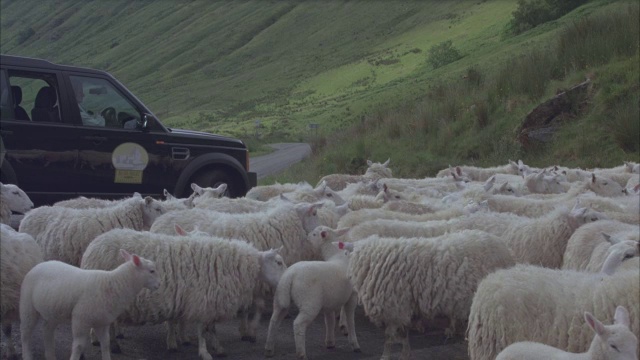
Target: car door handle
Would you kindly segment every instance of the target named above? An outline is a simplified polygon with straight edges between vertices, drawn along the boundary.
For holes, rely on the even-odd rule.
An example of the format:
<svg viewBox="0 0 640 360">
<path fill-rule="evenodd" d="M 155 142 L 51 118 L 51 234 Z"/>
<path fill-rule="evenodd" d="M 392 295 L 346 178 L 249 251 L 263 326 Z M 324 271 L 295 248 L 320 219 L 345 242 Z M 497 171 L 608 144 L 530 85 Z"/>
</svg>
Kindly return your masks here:
<svg viewBox="0 0 640 360">
<path fill-rule="evenodd" d="M 94 143 L 100 143 L 107 140 L 107 138 L 102 136 L 84 136 L 83 139 L 91 141 Z"/>
</svg>

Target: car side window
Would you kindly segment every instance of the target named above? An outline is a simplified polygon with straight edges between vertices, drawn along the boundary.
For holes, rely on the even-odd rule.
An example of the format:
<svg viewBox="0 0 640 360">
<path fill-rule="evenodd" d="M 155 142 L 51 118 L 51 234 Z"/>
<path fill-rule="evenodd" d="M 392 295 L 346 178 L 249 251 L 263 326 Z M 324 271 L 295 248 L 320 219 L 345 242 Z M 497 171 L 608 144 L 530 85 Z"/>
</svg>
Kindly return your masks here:
<svg viewBox="0 0 640 360">
<path fill-rule="evenodd" d="M 104 79 L 81 76 L 70 76 L 70 78 L 82 123 L 86 126 L 97 126 L 115 128 L 135 129 L 136 125 L 139 121 L 141 117 L 139 112 L 133 104 L 124 96 L 108 81 Z"/>
<path fill-rule="evenodd" d="M 30 72 L 14 71 L 9 70 L 9 80 L 14 118 L 16 120 L 40 122 L 51 122 L 60 123 L 62 118 L 60 113 L 59 100 L 59 88 L 56 76 L 53 74 Z"/>
<path fill-rule="evenodd" d="M 0 118 L 1 120 L 14 118 L 14 114 L 13 107 L 11 103 L 10 92 L 10 88 L 7 77 L 4 71 L 0 71 Z"/>
</svg>

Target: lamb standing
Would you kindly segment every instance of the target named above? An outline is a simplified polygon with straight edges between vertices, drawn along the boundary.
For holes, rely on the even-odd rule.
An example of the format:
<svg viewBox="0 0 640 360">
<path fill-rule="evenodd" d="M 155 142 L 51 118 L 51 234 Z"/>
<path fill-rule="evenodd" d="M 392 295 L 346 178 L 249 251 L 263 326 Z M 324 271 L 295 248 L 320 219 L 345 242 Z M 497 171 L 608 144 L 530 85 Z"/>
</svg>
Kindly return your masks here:
<svg viewBox="0 0 640 360">
<path fill-rule="evenodd" d="M 347 274 L 348 259 L 346 254 L 338 249 L 332 242 L 348 231 L 348 229 L 334 230 L 324 226 L 320 226 L 310 233 L 308 239 L 315 247 L 320 248 L 325 261 L 303 261 L 295 263 L 285 271 L 277 287 L 274 297 L 273 312 L 269 326 L 265 349 L 265 356 L 274 357 L 275 335 L 292 302 L 298 307 L 299 312 L 294 322 L 294 333 L 297 357 L 301 359 L 307 359 L 305 347 L 306 332 L 307 328 L 320 312 L 323 312 L 326 326 L 326 337 L 325 341 L 327 348 L 335 348 L 335 315 L 344 306 L 345 310 L 349 342 L 354 352 L 361 352 L 356 336 L 354 321 L 354 313 L 357 302 L 357 295 L 354 291 Z"/>
<path fill-rule="evenodd" d="M 364 175 L 338 174 L 332 174 L 322 177 L 318 183 L 319 186 L 323 181 L 328 186 L 335 191 L 342 191 L 348 184 L 353 183 L 370 180 L 377 180 L 383 178 L 388 178 L 392 177 L 392 170 L 388 167 L 390 160 L 389 158 L 385 163 L 375 163 L 370 160 L 367 160 L 368 169 L 366 171 Z"/>
<path fill-rule="evenodd" d="M 570 353 L 544 344 L 531 342 L 519 342 L 510 345 L 498 354 L 496 360 L 535 360 L 539 359 L 576 360 L 584 359 L 595 360 L 638 360 L 637 354 L 638 340 L 634 334 L 629 330 L 630 320 L 628 311 L 622 306 L 617 306 L 614 318 L 614 324 L 605 326 L 589 312 L 585 312 L 584 318 L 588 325 L 595 333 L 588 351 L 580 354 Z"/>
<path fill-rule="evenodd" d="M 90 328 L 94 328 L 101 344 L 102 360 L 111 360 L 109 348 L 109 325 L 132 303 L 139 292 L 144 288 L 154 290 L 160 286 L 160 281 L 153 262 L 121 249 L 120 254 L 126 261 L 113 271 L 85 270 L 57 261 L 48 261 L 38 264 L 27 273 L 22 284 L 20 302 L 21 335 L 23 360 L 29 360 L 33 358 L 31 347 L 32 335 L 34 328 L 40 319 L 44 319 L 45 359 L 55 360 L 54 331 L 58 324 L 71 321 L 73 337 L 71 360 L 78 360 L 82 354 L 88 341 Z"/>
<path fill-rule="evenodd" d="M 20 288 L 24 277 L 34 266 L 43 261 L 42 251 L 33 238 L 27 234 L 19 233 L 9 226 L 5 224 L 0 224 L 0 319 L 2 319 L 2 330 L 7 340 L 6 349 L 7 356 L 9 359 L 16 357 L 14 344 L 11 336 L 12 322 L 19 320 L 19 308 Z"/>
<path fill-rule="evenodd" d="M 0 223 L 6 224 L 12 226 L 12 221 L 11 217 L 12 211 L 18 212 L 23 214 L 34 208 L 34 204 L 33 203 L 24 191 L 14 184 L 6 184 L 0 183 Z"/>
</svg>

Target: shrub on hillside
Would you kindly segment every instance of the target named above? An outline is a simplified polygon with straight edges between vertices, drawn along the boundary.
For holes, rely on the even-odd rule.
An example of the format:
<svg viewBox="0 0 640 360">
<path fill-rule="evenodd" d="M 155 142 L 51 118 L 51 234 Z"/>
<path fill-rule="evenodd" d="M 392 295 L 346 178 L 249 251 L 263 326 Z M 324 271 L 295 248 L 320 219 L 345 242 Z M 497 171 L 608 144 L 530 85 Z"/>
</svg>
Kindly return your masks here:
<svg viewBox="0 0 640 360">
<path fill-rule="evenodd" d="M 20 45 L 27 41 L 29 38 L 35 34 L 35 31 L 30 27 L 25 29 L 24 29 L 18 33 L 17 40 L 16 38 L 17 45 Z"/>
<path fill-rule="evenodd" d="M 456 61 L 462 57 L 458 50 L 454 48 L 451 40 L 447 40 L 431 47 L 429 50 L 428 59 L 429 64 L 435 69 L 453 62 Z"/>
<path fill-rule="evenodd" d="M 546 22 L 559 18 L 587 1 L 588 0 L 518 0 L 518 7 L 513 13 L 513 18 L 509 24 L 510 31 L 514 34 L 519 34 Z"/>
</svg>

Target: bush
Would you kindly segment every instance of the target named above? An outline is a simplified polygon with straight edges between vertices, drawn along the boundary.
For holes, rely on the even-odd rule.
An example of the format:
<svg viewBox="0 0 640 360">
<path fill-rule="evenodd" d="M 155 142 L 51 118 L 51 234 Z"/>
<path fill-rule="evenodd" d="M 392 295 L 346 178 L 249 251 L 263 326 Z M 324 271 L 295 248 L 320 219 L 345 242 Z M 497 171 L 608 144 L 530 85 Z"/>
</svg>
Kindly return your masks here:
<svg viewBox="0 0 640 360">
<path fill-rule="evenodd" d="M 28 28 L 23 30 L 19 32 L 17 39 L 17 45 L 20 45 L 27 41 L 29 38 L 35 34 L 35 31 L 30 27 Z"/>
<path fill-rule="evenodd" d="M 559 18 L 579 6 L 586 2 L 586 0 L 518 0 L 518 7 L 513 13 L 513 18 L 509 25 L 510 31 L 514 34 L 519 34 L 546 22 Z"/>
<path fill-rule="evenodd" d="M 437 45 L 432 46 L 429 50 L 428 61 L 432 66 L 435 69 L 445 65 L 449 64 L 462 58 L 458 50 L 454 48 L 451 40 L 447 40 Z"/>
</svg>

